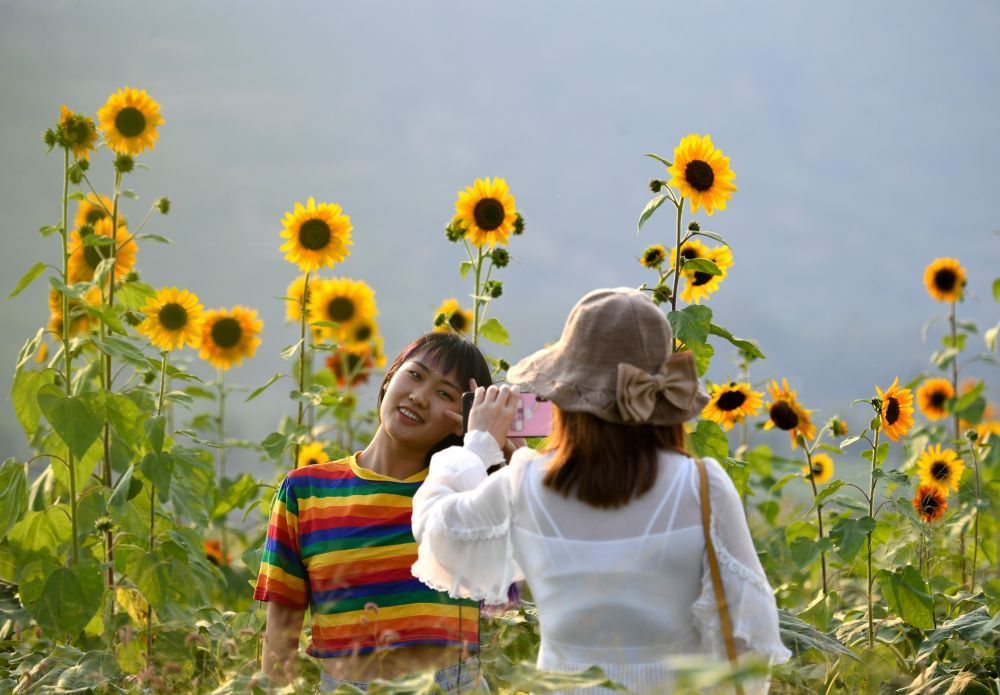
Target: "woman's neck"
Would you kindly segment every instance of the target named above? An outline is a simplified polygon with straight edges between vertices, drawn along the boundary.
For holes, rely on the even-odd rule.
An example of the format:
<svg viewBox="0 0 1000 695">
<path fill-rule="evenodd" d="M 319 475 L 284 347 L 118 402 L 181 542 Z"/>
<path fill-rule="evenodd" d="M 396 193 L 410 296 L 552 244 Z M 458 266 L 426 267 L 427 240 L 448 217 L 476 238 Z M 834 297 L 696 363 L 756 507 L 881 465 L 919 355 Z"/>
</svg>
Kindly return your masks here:
<svg viewBox="0 0 1000 695">
<path fill-rule="evenodd" d="M 423 448 L 417 448 L 407 447 L 391 437 L 380 425 L 369 444 L 359 455 L 358 464 L 362 467 L 379 474 L 401 480 L 411 477 L 426 467 L 427 450 Z"/>
</svg>

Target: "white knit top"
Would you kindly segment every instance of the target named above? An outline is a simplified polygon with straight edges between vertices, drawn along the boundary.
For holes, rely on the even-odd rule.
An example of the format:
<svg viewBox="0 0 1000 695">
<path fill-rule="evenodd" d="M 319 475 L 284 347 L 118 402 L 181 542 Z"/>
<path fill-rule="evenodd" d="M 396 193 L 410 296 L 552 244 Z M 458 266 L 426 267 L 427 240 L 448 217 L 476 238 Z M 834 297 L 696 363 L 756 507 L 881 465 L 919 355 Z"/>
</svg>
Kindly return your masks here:
<svg viewBox="0 0 1000 695">
<path fill-rule="evenodd" d="M 650 491 L 620 508 L 606 511 L 560 495 L 542 484 L 548 457 L 526 448 L 516 451 L 509 465 L 487 478 L 486 467 L 504 459 L 491 435 L 477 430 L 466 435 L 464 447 L 452 447 L 433 456 L 428 476 L 414 497 L 412 523 L 420 554 L 411 571 L 420 581 L 454 596 L 478 598 L 490 603 L 504 603 L 510 583 L 526 578 L 538 608 L 541 640 L 537 666 L 551 671 L 576 672 L 597 663 L 610 678 L 637 692 L 662 693 L 671 691 L 675 659 L 681 655 L 706 655 L 724 661 L 725 655 L 702 530 L 697 468 L 688 456 L 661 451 L 657 481 Z M 755 551 L 739 497 L 728 475 L 715 460 L 705 458 L 711 490 L 712 531 L 739 653 L 757 652 L 772 664 L 787 661 L 791 654 L 780 641 L 775 599 Z M 747 693 L 766 693 L 769 679 L 744 684 Z"/>
</svg>

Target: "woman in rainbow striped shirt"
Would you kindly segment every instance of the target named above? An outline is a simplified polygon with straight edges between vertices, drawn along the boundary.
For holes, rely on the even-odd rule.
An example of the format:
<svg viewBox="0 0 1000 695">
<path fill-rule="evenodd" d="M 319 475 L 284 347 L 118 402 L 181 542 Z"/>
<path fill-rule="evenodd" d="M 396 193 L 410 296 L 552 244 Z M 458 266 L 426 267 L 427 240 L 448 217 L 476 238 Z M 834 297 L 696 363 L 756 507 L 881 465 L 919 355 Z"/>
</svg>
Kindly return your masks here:
<svg viewBox="0 0 1000 695">
<path fill-rule="evenodd" d="M 269 602 L 262 665 L 271 685 L 286 685 L 296 674 L 294 664 L 306 608 L 311 612 L 312 636 L 306 652 L 321 661 L 323 692 L 331 692 L 344 683 L 366 690 L 374 679 L 389 679 L 433 669 L 437 683 L 447 692 L 489 692 L 478 665 L 478 601 L 454 599 L 419 582 L 409 570 L 418 557 L 411 524 L 412 498 L 426 476 L 431 455 L 461 441 L 461 395 L 472 378 L 479 384 L 491 384 L 490 369 L 478 349 L 459 335 L 431 332 L 410 343 L 395 359 L 385 374 L 378 396 L 380 425 L 366 449 L 340 460 L 311 465 L 288 473 L 274 500 L 254 599 Z"/>
</svg>

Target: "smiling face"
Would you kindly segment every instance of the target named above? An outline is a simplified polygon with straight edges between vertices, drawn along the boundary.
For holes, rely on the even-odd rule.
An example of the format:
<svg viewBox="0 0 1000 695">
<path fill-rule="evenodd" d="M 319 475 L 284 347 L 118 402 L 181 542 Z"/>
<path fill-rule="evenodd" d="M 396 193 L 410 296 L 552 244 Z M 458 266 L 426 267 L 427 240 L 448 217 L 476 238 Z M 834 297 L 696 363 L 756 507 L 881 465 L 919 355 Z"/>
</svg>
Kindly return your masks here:
<svg viewBox="0 0 1000 695">
<path fill-rule="evenodd" d="M 460 431 L 460 425 L 445 412 L 450 411 L 461 414 L 461 398 L 463 390 L 456 369 L 443 373 L 438 362 L 424 350 L 417 353 L 405 360 L 389 381 L 380 405 L 379 411 L 382 427 L 396 440 L 408 446 L 430 449 L 447 437 Z"/>
</svg>

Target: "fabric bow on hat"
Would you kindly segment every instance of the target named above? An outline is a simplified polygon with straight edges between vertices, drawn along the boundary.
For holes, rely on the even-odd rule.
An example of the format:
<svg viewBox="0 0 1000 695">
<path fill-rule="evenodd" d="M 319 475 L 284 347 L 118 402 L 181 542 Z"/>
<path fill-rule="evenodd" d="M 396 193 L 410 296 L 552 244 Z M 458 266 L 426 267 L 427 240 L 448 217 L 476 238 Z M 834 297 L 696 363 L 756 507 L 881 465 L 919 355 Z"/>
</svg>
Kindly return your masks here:
<svg viewBox="0 0 1000 695">
<path fill-rule="evenodd" d="M 638 423 L 647 421 L 653 413 L 659 395 L 681 410 L 690 409 L 698 392 L 698 379 L 693 354 L 689 351 L 675 353 L 668 358 L 659 372 L 654 374 L 649 373 L 628 363 L 619 363 L 618 368 L 616 395 L 617 405 L 623 420 L 627 422 Z"/>
</svg>

